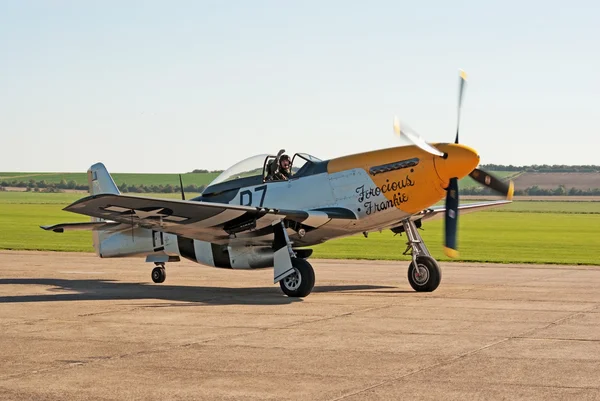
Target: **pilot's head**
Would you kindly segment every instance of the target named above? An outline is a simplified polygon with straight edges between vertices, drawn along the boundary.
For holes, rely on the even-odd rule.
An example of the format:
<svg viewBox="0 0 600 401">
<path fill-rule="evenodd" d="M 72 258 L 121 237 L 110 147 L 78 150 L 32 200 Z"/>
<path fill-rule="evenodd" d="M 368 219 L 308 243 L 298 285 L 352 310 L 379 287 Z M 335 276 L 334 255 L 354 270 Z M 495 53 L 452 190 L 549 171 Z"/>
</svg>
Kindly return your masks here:
<svg viewBox="0 0 600 401">
<path fill-rule="evenodd" d="M 289 156 L 284 154 L 284 155 L 281 156 L 280 160 L 280 164 L 281 168 L 286 169 L 284 170 L 289 170 L 291 162 Z"/>
</svg>

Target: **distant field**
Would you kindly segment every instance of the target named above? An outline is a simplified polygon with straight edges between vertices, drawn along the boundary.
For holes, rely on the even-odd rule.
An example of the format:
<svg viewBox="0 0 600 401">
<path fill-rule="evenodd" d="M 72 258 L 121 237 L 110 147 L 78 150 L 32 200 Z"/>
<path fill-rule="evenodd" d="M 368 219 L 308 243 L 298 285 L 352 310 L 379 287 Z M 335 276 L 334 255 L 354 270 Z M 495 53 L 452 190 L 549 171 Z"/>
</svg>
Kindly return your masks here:
<svg viewBox="0 0 600 401">
<path fill-rule="evenodd" d="M 553 202 L 600 202 L 600 196 L 570 196 L 566 195 L 562 196 L 541 196 L 521 195 L 519 196 L 514 196 L 513 200 L 517 202 L 522 201 L 530 201 Z M 486 200 L 498 200 L 500 197 L 497 195 L 461 195 L 461 200 L 477 201 Z"/>
<path fill-rule="evenodd" d="M 554 189 L 563 184 L 567 189 L 574 188 L 583 190 L 588 189 L 600 188 L 600 173 L 532 173 L 524 172 L 514 179 L 515 188 L 519 189 L 523 189 L 534 186 L 537 186 L 542 189 Z"/>
<path fill-rule="evenodd" d="M 77 173 L 20 173 L 0 172 L 0 181 L 11 181 L 15 180 L 28 182 L 32 179 L 37 182 L 43 180 L 49 183 L 59 183 L 63 179 L 68 182 L 73 180 L 80 185 L 82 184 L 87 185 L 87 175 L 85 172 Z M 114 180 L 117 185 L 127 184 L 130 185 L 168 185 L 179 186 L 179 181 L 178 174 L 161 174 L 163 173 L 151 174 L 121 173 L 111 173 Z M 188 173 L 182 174 L 182 178 L 184 186 L 193 184 L 198 185 L 206 185 L 219 175 L 217 173 Z"/>
<path fill-rule="evenodd" d="M 462 261 L 591 264 L 600 265 L 600 202 L 532 202 L 519 202 L 489 211 L 459 216 L 459 243 Z M 37 250 L 92 251 L 90 232 L 80 232 L 57 234 L 40 230 L 39 225 L 52 224 L 63 222 L 90 221 L 87 217 L 62 211 L 63 207 L 85 195 L 63 193 L 53 194 L 0 192 L 0 249 Z M 408 260 L 402 253 L 405 248 L 406 236 L 394 236 L 389 230 L 382 233 L 371 233 L 367 239 L 360 235 L 328 242 L 315 248 L 315 258 L 395 259 Z M 421 233 L 433 255 L 441 260 L 447 260 L 442 253 L 443 220 L 424 223 Z M 146 194 L 144 196 L 177 198 L 179 194 Z M 191 198 L 195 194 L 187 194 Z"/>
</svg>

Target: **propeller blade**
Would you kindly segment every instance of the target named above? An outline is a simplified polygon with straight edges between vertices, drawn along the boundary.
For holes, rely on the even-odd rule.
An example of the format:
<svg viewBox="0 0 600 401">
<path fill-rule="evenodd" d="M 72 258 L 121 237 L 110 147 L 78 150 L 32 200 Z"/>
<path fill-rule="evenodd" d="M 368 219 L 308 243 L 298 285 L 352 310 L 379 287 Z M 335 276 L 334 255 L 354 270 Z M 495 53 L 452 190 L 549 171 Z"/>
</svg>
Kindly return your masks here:
<svg viewBox="0 0 600 401">
<path fill-rule="evenodd" d="M 461 112 L 463 93 L 466 82 L 467 77 L 466 73 L 462 70 L 458 70 L 460 71 L 459 76 L 459 95 L 458 99 L 457 122 L 457 128 L 456 132 L 455 143 L 458 144 L 459 142 L 459 131 Z"/>
<path fill-rule="evenodd" d="M 180 187 L 181 191 L 182 200 L 185 200 L 184 190 L 183 187 L 181 174 L 179 174 Z"/>
<path fill-rule="evenodd" d="M 429 153 L 437 156 L 444 157 L 444 153 L 440 151 L 428 143 L 417 133 L 405 124 L 400 125 L 400 122 L 396 116 L 394 119 L 394 131 L 396 135 L 400 137 L 404 135 L 409 141 L 423 150 Z"/>
<path fill-rule="evenodd" d="M 446 199 L 445 209 L 445 242 L 444 253 L 449 257 L 454 258 L 458 257 L 457 244 L 457 233 L 458 211 L 459 196 L 458 187 L 458 178 L 452 178 L 449 182 Z"/>
<path fill-rule="evenodd" d="M 514 192 L 514 185 L 512 181 L 507 184 L 491 174 L 480 169 L 476 168 L 468 175 L 472 178 L 484 186 L 487 187 L 504 196 L 509 200 L 512 200 Z"/>
</svg>

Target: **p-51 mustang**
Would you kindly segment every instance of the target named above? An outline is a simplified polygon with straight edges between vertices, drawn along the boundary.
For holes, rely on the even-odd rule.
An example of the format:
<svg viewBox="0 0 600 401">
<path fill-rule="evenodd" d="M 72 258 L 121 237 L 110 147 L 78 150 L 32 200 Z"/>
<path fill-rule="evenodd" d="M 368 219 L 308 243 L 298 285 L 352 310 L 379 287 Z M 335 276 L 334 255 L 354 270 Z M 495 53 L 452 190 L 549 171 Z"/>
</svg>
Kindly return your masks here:
<svg viewBox="0 0 600 401">
<path fill-rule="evenodd" d="M 274 283 L 279 282 L 282 292 L 291 297 L 305 297 L 312 291 L 315 281 L 314 271 L 307 259 L 313 252 L 308 247 L 336 238 L 388 229 L 396 233 L 406 232 L 408 239 L 406 252 L 413 256 L 407 272 L 409 283 L 415 291 L 434 291 L 442 280 L 440 267 L 428 251 L 417 229 L 426 220 L 445 215 L 445 253 L 451 257 L 458 257 L 456 238 L 458 212 L 470 212 L 509 203 L 513 192 L 512 181 L 508 184 L 477 168 L 479 157 L 476 151 L 458 143 L 461 104 L 465 75 L 461 71 L 457 129 L 455 143 L 427 143 L 418 134 L 394 121 L 394 131 L 412 141 L 413 145 L 378 150 L 325 160 L 297 152 L 291 160 L 283 155 L 260 155 L 246 159 L 223 172 L 195 199 L 172 200 L 122 195 L 102 163 L 95 164 L 87 171 L 91 195 L 66 206 L 65 210 L 93 217 L 91 222 L 58 224 L 41 228 L 57 232 L 92 229 L 95 251 L 102 258 L 140 256 L 156 265 L 152 272 L 152 280 L 159 284 L 166 279 L 165 263 L 179 261 L 181 257 L 209 266 L 237 269 L 274 267 Z M 458 206 L 458 180 L 468 175 L 508 199 Z M 445 206 L 431 207 L 445 197 Z"/>
</svg>

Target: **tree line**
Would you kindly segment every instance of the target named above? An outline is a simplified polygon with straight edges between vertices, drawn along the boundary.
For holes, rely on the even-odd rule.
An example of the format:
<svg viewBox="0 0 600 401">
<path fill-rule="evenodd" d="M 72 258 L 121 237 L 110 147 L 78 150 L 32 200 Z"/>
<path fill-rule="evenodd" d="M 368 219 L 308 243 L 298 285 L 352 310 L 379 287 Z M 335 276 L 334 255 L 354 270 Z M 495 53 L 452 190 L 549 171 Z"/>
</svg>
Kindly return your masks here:
<svg viewBox="0 0 600 401">
<path fill-rule="evenodd" d="M 178 185 L 170 185 L 172 184 L 162 185 L 128 185 L 125 183 L 118 185 L 119 190 L 124 193 L 128 192 L 135 193 L 177 193 L 181 192 L 181 187 Z M 184 192 L 192 193 L 193 192 L 199 193 L 203 191 L 206 187 L 206 185 L 200 185 L 191 184 L 183 186 Z"/>
<path fill-rule="evenodd" d="M 212 173 L 221 173 L 225 170 L 215 170 L 199 169 L 195 169 L 190 173 L 199 173 L 203 174 Z"/>
</svg>

